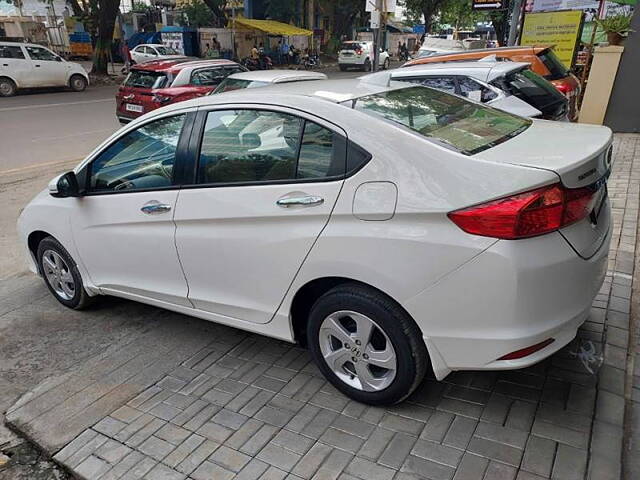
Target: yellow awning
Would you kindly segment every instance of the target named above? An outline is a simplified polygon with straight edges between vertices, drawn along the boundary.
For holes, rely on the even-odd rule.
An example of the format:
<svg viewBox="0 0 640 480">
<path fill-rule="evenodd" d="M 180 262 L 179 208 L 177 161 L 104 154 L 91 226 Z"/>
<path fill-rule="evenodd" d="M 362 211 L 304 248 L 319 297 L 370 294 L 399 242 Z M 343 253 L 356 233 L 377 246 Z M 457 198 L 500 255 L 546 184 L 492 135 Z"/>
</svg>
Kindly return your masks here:
<svg viewBox="0 0 640 480">
<path fill-rule="evenodd" d="M 286 36 L 293 36 L 297 35 L 304 36 L 310 36 L 314 34 L 311 30 L 303 29 L 295 26 L 280 22 L 271 20 L 266 20 L 248 19 L 241 17 L 235 19 L 235 24 L 263 31 L 270 34 Z"/>
</svg>

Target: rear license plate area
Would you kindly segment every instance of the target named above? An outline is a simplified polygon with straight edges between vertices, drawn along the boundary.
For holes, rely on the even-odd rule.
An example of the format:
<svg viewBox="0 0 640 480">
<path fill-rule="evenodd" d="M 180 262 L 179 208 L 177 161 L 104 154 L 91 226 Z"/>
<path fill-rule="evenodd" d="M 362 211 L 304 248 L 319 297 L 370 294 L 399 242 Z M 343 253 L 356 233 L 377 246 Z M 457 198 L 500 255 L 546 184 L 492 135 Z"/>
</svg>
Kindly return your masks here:
<svg viewBox="0 0 640 480">
<path fill-rule="evenodd" d="M 131 104 L 126 104 L 125 106 L 125 110 L 127 111 L 139 113 L 142 113 L 144 109 L 143 110 L 143 106 L 139 105 Z"/>
</svg>

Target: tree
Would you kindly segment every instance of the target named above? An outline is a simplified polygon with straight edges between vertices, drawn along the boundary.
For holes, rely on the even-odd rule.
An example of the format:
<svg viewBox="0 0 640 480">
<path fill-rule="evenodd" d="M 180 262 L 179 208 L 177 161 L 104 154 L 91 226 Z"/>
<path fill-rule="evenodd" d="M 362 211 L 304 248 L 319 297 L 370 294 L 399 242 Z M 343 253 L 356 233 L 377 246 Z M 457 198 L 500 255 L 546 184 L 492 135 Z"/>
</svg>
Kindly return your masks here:
<svg viewBox="0 0 640 480">
<path fill-rule="evenodd" d="M 202 27 L 211 26 L 215 24 L 216 20 L 215 16 L 211 9 L 200 0 L 193 0 L 189 3 L 182 6 L 182 12 L 183 16 L 178 19 L 180 24 L 197 28 Z"/>
<path fill-rule="evenodd" d="M 227 21 L 227 17 L 225 11 L 227 0 L 202 0 L 207 5 L 214 15 L 215 19 L 216 26 L 223 27 Z"/>
<path fill-rule="evenodd" d="M 108 75 L 107 67 L 111 56 L 111 49 L 115 23 L 119 10 L 120 4 L 120 0 L 88 0 L 91 7 L 91 13 L 96 19 L 95 23 L 97 28 L 96 34 L 97 36 L 94 49 L 92 73 L 99 75 Z"/>
<path fill-rule="evenodd" d="M 410 12 L 413 17 L 420 14 L 424 17 L 425 32 L 429 34 L 435 18 L 439 12 L 441 7 L 447 0 L 403 0 L 408 12 Z"/>
<path fill-rule="evenodd" d="M 509 25 L 508 21 L 510 5 L 510 0 L 503 0 L 502 10 L 492 10 L 487 12 L 495 31 L 497 39 L 500 45 L 506 45 L 506 43 Z"/>
<path fill-rule="evenodd" d="M 473 10 L 470 0 L 447 0 L 442 3 L 439 12 L 439 23 L 452 25 L 455 32 L 468 28 L 475 28 L 476 22 L 486 17 L 485 14 L 476 10 Z"/>
<path fill-rule="evenodd" d="M 297 0 L 267 0 L 266 5 L 266 9 L 265 11 L 268 18 L 286 23 L 290 23 L 296 16 L 297 12 Z"/>
</svg>

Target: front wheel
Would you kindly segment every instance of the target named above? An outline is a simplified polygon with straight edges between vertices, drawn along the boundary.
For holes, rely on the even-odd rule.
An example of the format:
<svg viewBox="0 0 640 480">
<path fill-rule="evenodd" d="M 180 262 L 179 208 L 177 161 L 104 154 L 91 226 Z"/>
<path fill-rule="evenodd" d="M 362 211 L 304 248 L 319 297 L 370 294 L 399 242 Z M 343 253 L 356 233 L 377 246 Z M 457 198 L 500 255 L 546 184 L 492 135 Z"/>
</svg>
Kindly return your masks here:
<svg viewBox="0 0 640 480">
<path fill-rule="evenodd" d="M 90 303 L 91 299 L 87 293 L 83 286 L 82 278 L 75 262 L 67 251 L 58 241 L 51 237 L 47 237 L 40 242 L 37 252 L 37 257 L 40 271 L 44 277 L 45 283 L 52 294 L 59 302 L 67 307 L 78 310 L 85 308 Z"/>
<path fill-rule="evenodd" d="M 15 95 L 17 88 L 15 83 L 11 80 L 7 78 L 0 78 L 0 96 L 5 97 L 9 97 Z"/>
<path fill-rule="evenodd" d="M 69 85 L 72 90 L 76 92 L 81 92 L 85 90 L 87 86 L 87 80 L 81 75 L 73 75 L 70 79 L 69 81 Z"/>
<path fill-rule="evenodd" d="M 317 300 L 311 309 L 307 331 L 307 338 L 312 357 L 322 372 L 334 386 L 353 399 L 372 405 L 387 405 L 400 402 L 412 393 L 421 382 L 427 369 L 428 355 L 419 328 L 403 309 L 390 299 L 372 289 L 356 284 L 346 284 L 332 289 Z"/>
</svg>

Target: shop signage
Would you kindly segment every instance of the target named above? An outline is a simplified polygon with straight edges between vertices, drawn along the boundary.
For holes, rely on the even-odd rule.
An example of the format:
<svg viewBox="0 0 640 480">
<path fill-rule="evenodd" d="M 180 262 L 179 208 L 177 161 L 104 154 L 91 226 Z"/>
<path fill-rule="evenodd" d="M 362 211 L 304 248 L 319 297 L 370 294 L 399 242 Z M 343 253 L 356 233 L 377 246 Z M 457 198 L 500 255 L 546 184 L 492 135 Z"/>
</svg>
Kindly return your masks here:
<svg viewBox="0 0 640 480">
<path fill-rule="evenodd" d="M 554 52 L 559 59 L 567 68 L 571 67 L 575 57 L 577 44 L 581 33 L 583 16 L 584 12 L 581 9 L 576 11 L 566 11 L 535 13 L 529 13 L 525 14 L 524 22 L 520 44 L 533 46 L 538 45 L 554 45 Z"/>
</svg>

